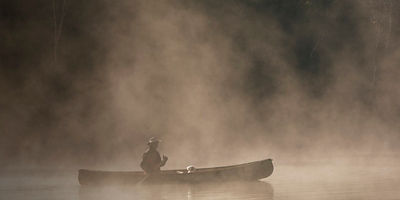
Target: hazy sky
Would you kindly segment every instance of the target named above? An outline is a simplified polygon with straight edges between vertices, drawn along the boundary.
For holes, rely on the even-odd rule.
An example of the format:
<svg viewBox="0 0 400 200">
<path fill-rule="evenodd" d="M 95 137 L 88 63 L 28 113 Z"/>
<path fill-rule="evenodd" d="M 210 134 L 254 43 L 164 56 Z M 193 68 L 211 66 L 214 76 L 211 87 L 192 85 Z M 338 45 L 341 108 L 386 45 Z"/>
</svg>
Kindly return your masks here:
<svg viewBox="0 0 400 200">
<path fill-rule="evenodd" d="M 268 0 L 228 1 L 112 1 L 100 0 L 76 1 L 72 0 L 32 1 L 17 0 L 0 2 L 0 95 L 0 167 L 13 164 L 69 164 L 84 165 L 115 162 L 137 163 L 149 137 L 156 136 L 162 139 L 161 150 L 170 156 L 170 166 L 192 163 L 203 165 L 252 160 L 291 154 L 301 156 L 329 155 L 337 153 L 362 154 L 397 152 L 400 139 L 400 92 L 398 78 L 400 74 L 399 21 L 399 1 L 386 0 L 372 1 L 297 0 L 293 1 Z"/>
</svg>

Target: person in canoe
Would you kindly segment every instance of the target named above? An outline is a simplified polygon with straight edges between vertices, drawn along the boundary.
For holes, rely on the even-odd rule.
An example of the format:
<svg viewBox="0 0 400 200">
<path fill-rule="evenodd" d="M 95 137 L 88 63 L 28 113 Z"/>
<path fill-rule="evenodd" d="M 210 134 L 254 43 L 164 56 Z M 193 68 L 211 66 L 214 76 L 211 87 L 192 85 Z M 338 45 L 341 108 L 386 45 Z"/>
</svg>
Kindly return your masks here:
<svg viewBox="0 0 400 200">
<path fill-rule="evenodd" d="M 164 166 L 169 158 L 167 156 L 163 155 L 162 159 L 160 155 L 160 154 L 157 150 L 160 140 L 156 139 L 155 137 L 151 137 L 147 144 L 148 144 L 148 148 L 144 153 L 142 157 L 142 160 L 140 164 L 141 168 L 145 171 L 145 173 L 149 175 L 158 173 L 160 172 L 160 168 Z"/>
</svg>

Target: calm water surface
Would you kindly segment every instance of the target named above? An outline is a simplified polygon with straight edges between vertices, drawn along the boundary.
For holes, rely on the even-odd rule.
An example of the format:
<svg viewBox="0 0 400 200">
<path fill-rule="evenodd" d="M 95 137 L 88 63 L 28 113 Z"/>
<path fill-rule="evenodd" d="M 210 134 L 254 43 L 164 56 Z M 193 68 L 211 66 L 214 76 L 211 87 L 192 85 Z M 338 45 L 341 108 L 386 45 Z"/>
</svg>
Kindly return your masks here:
<svg viewBox="0 0 400 200">
<path fill-rule="evenodd" d="M 115 200 L 138 199 L 148 200 L 163 199 L 179 200 L 212 199 L 231 199 L 242 200 L 273 199 L 277 200 L 286 199 L 290 200 L 295 199 L 317 199 L 321 200 L 336 199 L 367 200 L 372 199 L 377 200 L 400 199 L 400 167 L 396 165 L 378 165 L 373 166 L 355 165 L 349 165 L 345 167 L 341 165 L 328 164 L 279 165 L 275 163 L 277 168 L 272 176 L 259 182 L 242 183 L 179 185 L 140 186 L 110 187 L 80 187 L 77 181 L 77 170 L 70 171 L 32 170 L 12 170 L 2 171 L 0 175 L 0 200 L 11 200 L 48 200 L 95 200 L 110 199 Z"/>
</svg>

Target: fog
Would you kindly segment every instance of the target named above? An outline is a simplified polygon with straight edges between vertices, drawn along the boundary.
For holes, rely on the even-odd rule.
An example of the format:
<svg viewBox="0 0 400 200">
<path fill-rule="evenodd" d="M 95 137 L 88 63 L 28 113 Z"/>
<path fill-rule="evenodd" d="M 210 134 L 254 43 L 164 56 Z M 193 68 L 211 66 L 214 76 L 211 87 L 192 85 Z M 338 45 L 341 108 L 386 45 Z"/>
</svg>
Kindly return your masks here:
<svg viewBox="0 0 400 200">
<path fill-rule="evenodd" d="M 273 1 L 150 1 L 54 1 L 17 1 L 1 3 L 0 35 L 3 39 L 0 51 L 0 145 L 1 167 L 29 166 L 90 167 L 113 169 L 136 169 L 149 137 L 155 136 L 161 139 L 160 151 L 170 157 L 166 168 L 184 167 L 190 164 L 203 167 L 246 162 L 270 157 L 279 162 L 301 159 L 327 160 L 331 159 L 380 158 L 388 154 L 397 154 L 400 140 L 400 92 L 397 78 L 400 74 L 399 65 L 399 1 Z"/>
</svg>

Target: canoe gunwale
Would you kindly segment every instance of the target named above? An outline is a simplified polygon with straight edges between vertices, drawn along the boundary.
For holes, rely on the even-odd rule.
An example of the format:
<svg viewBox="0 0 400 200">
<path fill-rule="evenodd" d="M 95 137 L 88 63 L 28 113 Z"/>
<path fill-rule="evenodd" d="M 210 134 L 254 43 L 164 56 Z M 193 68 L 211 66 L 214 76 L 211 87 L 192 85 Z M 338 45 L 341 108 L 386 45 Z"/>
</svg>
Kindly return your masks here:
<svg viewBox="0 0 400 200">
<path fill-rule="evenodd" d="M 274 169 L 272 162 L 272 159 L 266 159 L 257 161 L 235 165 L 224 166 L 218 167 L 200 168 L 191 173 L 186 173 L 187 169 L 165 170 L 161 171 L 160 175 L 158 176 L 161 182 L 194 182 L 217 181 L 242 180 L 258 180 L 270 176 Z M 139 181 L 145 179 L 147 175 L 142 171 L 110 171 L 94 170 L 80 169 L 78 177 L 79 183 L 82 185 L 117 183 L 128 184 L 134 184 Z M 182 172 L 184 173 L 178 173 L 178 171 Z"/>
</svg>

